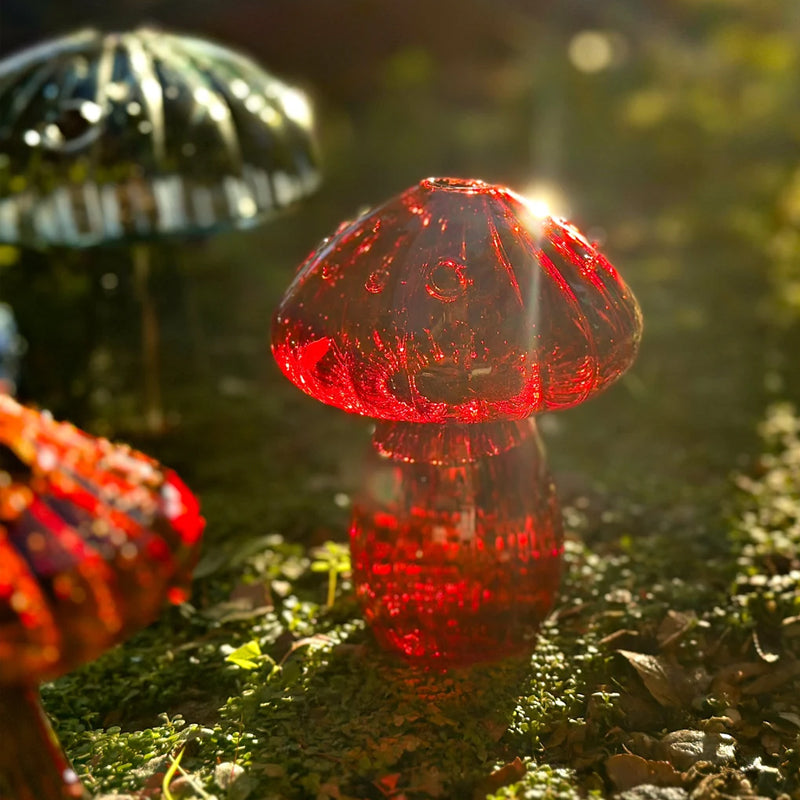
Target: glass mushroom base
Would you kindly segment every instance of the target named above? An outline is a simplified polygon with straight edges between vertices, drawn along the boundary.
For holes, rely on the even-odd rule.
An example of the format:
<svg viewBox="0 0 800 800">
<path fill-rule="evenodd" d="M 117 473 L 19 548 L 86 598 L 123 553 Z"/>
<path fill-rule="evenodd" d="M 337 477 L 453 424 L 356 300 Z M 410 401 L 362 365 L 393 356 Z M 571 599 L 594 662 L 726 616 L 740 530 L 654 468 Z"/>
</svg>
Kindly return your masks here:
<svg viewBox="0 0 800 800">
<path fill-rule="evenodd" d="M 560 511 L 534 420 L 523 421 L 476 424 L 425 424 L 381 422 L 376 429 L 360 495 L 355 500 L 350 536 L 355 587 L 366 617 L 381 644 L 420 664 L 460 665 L 532 651 L 537 628 L 551 608 L 559 583 L 563 540 Z"/>
</svg>

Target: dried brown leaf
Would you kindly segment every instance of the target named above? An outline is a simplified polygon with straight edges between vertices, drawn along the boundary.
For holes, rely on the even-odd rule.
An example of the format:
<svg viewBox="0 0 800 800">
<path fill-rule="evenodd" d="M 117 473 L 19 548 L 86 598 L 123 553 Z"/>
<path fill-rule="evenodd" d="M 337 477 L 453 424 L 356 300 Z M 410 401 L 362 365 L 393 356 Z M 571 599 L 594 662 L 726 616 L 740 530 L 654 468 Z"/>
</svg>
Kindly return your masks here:
<svg viewBox="0 0 800 800">
<path fill-rule="evenodd" d="M 624 742 L 624 746 L 626 750 L 646 759 L 652 760 L 657 754 L 659 743 L 657 739 L 643 732 L 637 731 L 633 731 L 625 736 Z"/>
<path fill-rule="evenodd" d="M 569 729 L 569 723 L 566 721 L 557 725 L 546 740 L 546 745 L 549 750 L 557 747 L 563 744 L 566 740 Z"/>
<path fill-rule="evenodd" d="M 335 782 L 330 781 L 320 785 L 317 795 L 317 800 L 338 800 L 342 797 L 340 787 Z"/>
<path fill-rule="evenodd" d="M 273 602 L 269 584 L 263 581 L 240 581 L 235 585 L 230 594 L 229 601 L 240 604 L 244 608 L 255 610 L 269 609 L 273 607 Z"/>
<path fill-rule="evenodd" d="M 661 650 L 667 649 L 678 641 L 691 629 L 693 628 L 696 622 L 696 615 L 692 612 L 685 613 L 673 610 L 669 610 L 660 625 L 657 634 L 658 645 Z"/>
<path fill-rule="evenodd" d="M 491 774 L 481 781 L 475 792 L 475 798 L 484 797 L 488 794 L 494 793 L 501 788 L 512 784 L 522 779 L 527 771 L 526 765 L 518 756 L 514 760 L 493 771 Z"/>
<path fill-rule="evenodd" d="M 669 762 L 648 760 L 629 753 L 612 755 L 605 762 L 606 773 L 618 792 L 622 792 L 644 783 L 660 786 L 680 786 L 683 782 L 683 778 Z"/>
<path fill-rule="evenodd" d="M 748 679 L 762 675 L 771 669 L 765 662 L 737 662 L 723 667 L 715 673 L 711 685 L 711 693 L 716 697 L 725 700 L 731 708 L 740 704 L 743 684 Z"/>
<path fill-rule="evenodd" d="M 621 639 L 628 643 L 635 645 L 640 636 L 639 632 L 631 629 L 618 629 L 601 639 L 599 643 L 602 647 L 611 644 L 621 645 Z"/>
<path fill-rule="evenodd" d="M 648 691 L 659 704 L 666 707 L 681 707 L 689 703 L 702 688 L 708 684 L 708 677 L 703 671 L 689 672 L 678 664 L 664 657 L 623 650 L 617 651 L 631 664 L 640 676 Z"/>
<path fill-rule="evenodd" d="M 242 581 L 235 585 L 226 601 L 220 602 L 203 609 L 203 616 L 221 623 L 248 620 L 264 614 L 273 609 L 273 601 L 268 584 L 261 582 L 246 582 Z"/>
<path fill-rule="evenodd" d="M 795 661 L 780 667 L 772 669 L 754 680 L 748 684 L 743 688 L 742 693 L 749 696 L 768 693 L 777 689 L 800 674 L 800 661 Z"/>
<path fill-rule="evenodd" d="M 494 720 L 490 719 L 485 722 L 486 730 L 492 741 L 498 742 L 508 729 L 508 722 L 501 720 Z"/>
<path fill-rule="evenodd" d="M 435 767 L 427 767 L 415 772 L 411 776 L 411 783 L 410 792 L 414 793 L 423 794 L 435 798 L 444 796 L 445 790 L 439 769 Z"/>
<path fill-rule="evenodd" d="M 793 712 L 779 712 L 777 716 L 781 719 L 785 721 L 798 728 L 800 728 L 800 715 Z"/>
<path fill-rule="evenodd" d="M 592 605 L 588 603 L 580 603 L 570 606 L 566 606 L 556 609 L 551 616 L 551 619 L 555 621 L 560 621 L 578 615 L 588 608 Z"/>
</svg>

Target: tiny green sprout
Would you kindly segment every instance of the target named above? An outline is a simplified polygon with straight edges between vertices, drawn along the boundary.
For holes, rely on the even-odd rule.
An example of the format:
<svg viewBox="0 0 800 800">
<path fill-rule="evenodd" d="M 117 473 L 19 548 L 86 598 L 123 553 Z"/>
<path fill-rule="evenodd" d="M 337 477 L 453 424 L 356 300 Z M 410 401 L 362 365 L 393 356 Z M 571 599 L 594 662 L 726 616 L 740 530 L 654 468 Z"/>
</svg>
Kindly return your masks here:
<svg viewBox="0 0 800 800">
<path fill-rule="evenodd" d="M 274 664 L 274 661 L 267 655 L 262 653 L 260 646 L 257 640 L 251 640 L 227 655 L 225 660 L 245 670 L 253 670 L 258 668 L 260 664 L 266 661 Z"/>
<path fill-rule="evenodd" d="M 162 782 L 162 793 L 165 800 L 174 800 L 174 797 L 171 792 L 169 786 L 172 780 L 179 768 L 184 753 L 184 749 L 181 749 L 177 756 L 172 759 L 172 762 L 164 775 Z"/>
<path fill-rule="evenodd" d="M 338 576 L 350 572 L 351 566 L 349 548 L 345 545 L 332 541 L 327 541 L 320 547 L 315 549 L 312 553 L 315 559 L 311 564 L 311 571 L 328 574 L 328 589 L 326 607 L 330 608 L 334 605 Z"/>
<path fill-rule="evenodd" d="M 179 773 L 187 779 L 190 787 L 198 796 L 204 800 L 213 800 L 213 796 L 209 794 L 199 786 L 195 782 L 186 770 L 181 767 L 181 761 L 186 748 L 182 748 L 176 757 L 172 758 L 171 763 L 162 780 L 162 795 L 165 800 L 176 800 L 169 787 L 176 773 Z"/>
</svg>

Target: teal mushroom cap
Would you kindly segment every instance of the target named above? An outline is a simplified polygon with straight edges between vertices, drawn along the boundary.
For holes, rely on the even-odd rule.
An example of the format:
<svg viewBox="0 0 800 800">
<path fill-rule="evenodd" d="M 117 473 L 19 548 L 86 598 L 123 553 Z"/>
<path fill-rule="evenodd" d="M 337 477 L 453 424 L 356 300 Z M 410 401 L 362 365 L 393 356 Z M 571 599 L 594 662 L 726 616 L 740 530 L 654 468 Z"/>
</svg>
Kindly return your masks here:
<svg viewBox="0 0 800 800">
<path fill-rule="evenodd" d="M 144 27 L 128 32 L 104 33 L 88 28 L 35 46 L 0 61 L 0 241 L 25 246 L 86 247 L 114 241 L 209 233 L 222 229 L 248 227 L 313 192 L 320 181 L 311 105 L 305 93 L 280 81 L 243 54 L 205 39 Z"/>
</svg>

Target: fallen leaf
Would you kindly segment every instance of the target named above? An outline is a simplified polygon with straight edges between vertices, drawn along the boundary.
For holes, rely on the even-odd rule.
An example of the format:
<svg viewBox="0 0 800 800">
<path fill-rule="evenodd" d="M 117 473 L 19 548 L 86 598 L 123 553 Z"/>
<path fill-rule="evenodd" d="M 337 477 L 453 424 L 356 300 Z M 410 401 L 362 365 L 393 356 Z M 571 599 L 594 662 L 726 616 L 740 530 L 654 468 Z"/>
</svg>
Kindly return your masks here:
<svg viewBox="0 0 800 800">
<path fill-rule="evenodd" d="M 613 643 L 620 644 L 622 643 L 618 640 L 625 640 L 626 643 L 636 645 L 638 639 L 640 639 L 640 635 L 638 631 L 627 629 L 619 629 L 602 638 L 598 643 L 602 646 L 606 646 Z"/>
<path fill-rule="evenodd" d="M 251 582 L 240 581 L 235 585 L 230 594 L 229 601 L 240 604 L 244 608 L 255 610 L 269 609 L 273 607 L 273 601 L 271 596 L 269 584 L 263 581 L 249 581 Z"/>
<path fill-rule="evenodd" d="M 227 600 L 205 608 L 201 612 L 204 617 L 220 623 L 242 621 L 262 616 L 274 607 L 269 585 L 261 581 L 249 582 L 242 581 L 235 585 Z"/>
<path fill-rule="evenodd" d="M 412 787 L 416 792 L 435 798 L 444 796 L 444 787 L 439 770 L 435 767 L 428 767 L 412 774 Z"/>
<path fill-rule="evenodd" d="M 711 693 L 716 697 L 725 700 L 729 706 L 735 707 L 740 703 L 742 691 L 742 683 L 750 678 L 762 675 L 770 669 L 765 662 L 738 662 L 723 667 L 714 675 L 711 685 Z"/>
<path fill-rule="evenodd" d="M 548 750 L 552 749 L 561 745 L 566 740 L 569 729 L 569 722 L 565 721 L 555 727 L 549 737 L 545 740 Z"/>
<path fill-rule="evenodd" d="M 632 754 L 627 753 L 614 755 L 606 759 L 605 764 L 606 772 L 617 791 L 623 791 L 642 784 L 653 784 L 659 786 L 680 786 L 683 782 L 683 778 L 668 761 L 651 761 Z"/>
<path fill-rule="evenodd" d="M 765 731 L 760 738 L 760 743 L 767 755 L 774 757 L 778 756 L 781 752 L 781 738 L 773 732 L 769 731 Z"/>
<path fill-rule="evenodd" d="M 648 691 L 659 704 L 666 707 L 682 707 L 689 703 L 708 683 L 708 677 L 703 671 L 689 672 L 676 663 L 664 657 L 651 655 L 624 650 L 617 650 L 634 667 L 644 683 Z"/>
<path fill-rule="evenodd" d="M 311 636 L 299 639 L 293 642 L 289 649 L 282 657 L 278 663 L 282 667 L 298 650 L 308 646 L 311 650 L 329 645 L 333 640 L 325 634 L 318 633 Z"/>
<path fill-rule="evenodd" d="M 330 781 L 320 785 L 316 800 L 337 800 L 341 797 L 340 786 Z"/>
<path fill-rule="evenodd" d="M 635 731 L 627 735 L 624 740 L 624 748 L 633 753 L 646 759 L 650 760 L 658 755 L 659 742 L 656 738 L 643 732 Z"/>
<path fill-rule="evenodd" d="M 579 614 L 583 612 L 587 608 L 592 604 L 586 603 L 580 603 L 575 605 L 559 608 L 551 615 L 551 619 L 555 621 L 560 621 Z"/>
<path fill-rule="evenodd" d="M 788 722 L 795 727 L 800 728 L 800 717 L 798 714 L 791 712 L 779 712 L 778 717 Z"/>
<path fill-rule="evenodd" d="M 667 649 L 674 644 L 696 625 L 696 615 L 692 612 L 687 613 L 669 610 L 666 616 L 660 625 L 657 634 L 658 645 L 661 650 Z"/>
<path fill-rule="evenodd" d="M 527 771 L 525 763 L 517 756 L 513 761 L 508 763 L 497 769 L 479 783 L 475 790 L 474 798 L 484 798 L 487 794 L 492 794 L 501 788 L 512 784 L 522 779 Z"/>
<path fill-rule="evenodd" d="M 376 787 L 387 797 L 395 793 L 401 774 L 402 773 L 393 773 L 381 777 L 373 782 Z"/>
<path fill-rule="evenodd" d="M 621 716 L 625 721 L 625 730 L 660 730 L 665 725 L 664 714 L 664 707 L 654 699 L 640 679 L 631 679 L 626 691 L 620 693 L 619 707 Z"/>
<path fill-rule="evenodd" d="M 742 693 L 749 696 L 768 693 L 777 689 L 800 674 L 800 660 L 778 668 L 773 669 L 752 681 L 743 688 Z"/>
<path fill-rule="evenodd" d="M 501 720 L 490 720 L 485 721 L 485 727 L 488 734 L 492 741 L 498 742 L 508 729 L 508 722 Z"/>
</svg>

